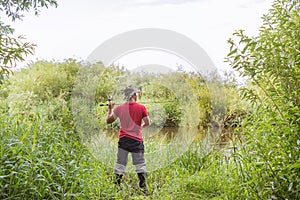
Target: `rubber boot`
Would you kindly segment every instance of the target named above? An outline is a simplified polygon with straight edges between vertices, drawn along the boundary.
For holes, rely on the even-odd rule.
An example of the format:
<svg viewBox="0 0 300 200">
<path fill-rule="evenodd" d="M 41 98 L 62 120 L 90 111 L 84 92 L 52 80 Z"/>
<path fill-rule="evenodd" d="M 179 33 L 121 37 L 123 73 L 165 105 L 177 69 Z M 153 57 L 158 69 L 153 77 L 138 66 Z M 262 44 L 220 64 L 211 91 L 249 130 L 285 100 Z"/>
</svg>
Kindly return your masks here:
<svg viewBox="0 0 300 200">
<path fill-rule="evenodd" d="M 147 192 L 146 179 L 146 173 L 137 173 L 139 180 L 139 186 L 142 190 L 145 196 L 147 196 Z"/>
<path fill-rule="evenodd" d="M 123 174 L 115 174 L 115 183 L 118 187 L 118 190 L 121 190 L 121 180 L 123 176 Z"/>
</svg>

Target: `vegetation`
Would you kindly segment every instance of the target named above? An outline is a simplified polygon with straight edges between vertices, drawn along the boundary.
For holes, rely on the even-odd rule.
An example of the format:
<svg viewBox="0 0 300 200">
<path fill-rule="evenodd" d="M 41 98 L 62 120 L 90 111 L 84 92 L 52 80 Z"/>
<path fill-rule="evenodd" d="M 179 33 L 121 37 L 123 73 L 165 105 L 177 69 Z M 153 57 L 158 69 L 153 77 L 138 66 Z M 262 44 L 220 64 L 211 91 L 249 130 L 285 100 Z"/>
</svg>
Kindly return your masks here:
<svg viewBox="0 0 300 200">
<path fill-rule="evenodd" d="M 13 36 L 14 30 L 10 25 L 6 25 L 0 18 L 0 84 L 6 80 L 9 73 L 11 73 L 13 68 L 17 66 L 17 62 L 23 61 L 26 56 L 33 53 L 36 45 L 25 41 L 25 36 L 21 35 L 17 37 Z M 36 16 L 40 13 L 40 9 L 44 7 L 48 8 L 50 6 L 57 6 L 57 2 L 54 0 L 25 0 L 27 1 L 19 0 L 0 0 L 0 8 L 1 14 L 4 14 L 8 18 L 13 21 L 18 20 L 22 20 L 24 13 L 33 11 Z"/>
<path fill-rule="evenodd" d="M 243 127 L 242 131 L 245 142 L 241 152 L 238 153 L 241 159 L 239 169 L 246 187 L 259 198 L 295 199 L 299 198 L 300 181 L 299 177 L 300 171 L 300 159 L 299 155 L 300 135 L 300 106 L 299 102 L 300 84 L 300 56 L 299 51 L 300 47 L 299 43 L 300 35 L 300 16 L 299 1 L 275 1 L 268 14 L 263 16 L 264 23 L 261 27 L 259 36 L 254 38 L 247 37 L 243 31 L 239 31 L 234 34 L 237 38 L 237 43 L 230 39 L 231 49 L 228 58 L 233 68 L 241 72 L 242 75 L 248 77 L 252 87 L 244 89 L 244 97 L 253 104 L 253 114 L 249 115 L 246 121 L 248 124 Z"/>
<path fill-rule="evenodd" d="M 245 87 L 238 87 L 234 81 L 216 79 L 213 75 L 208 79 L 197 74 L 178 71 L 171 74 L 134 74 L 117 66 L 105 67 L 100 63 L 89 65 L 70 59 L 60 63 L 41 61 L 34 63 L 28 68 L 10 75 L 8 80 L 0 84 L 0 199 L 189 199 L 299 199 L 300 195 L 300 138 L 299 86 L 300 72 L 300 45 L 300 6 L 298 1 L 276 0 L 270 10 L 263 18 L 264 22 L 257 37 L 247 37 L 243 31 L 237 31 L 229 41 L 230 47 L 227 60 L 233 68 L 249 79 Z M 196 127 L 197 131 L 192 143 L 185 147 L 178 157 L 174 157 L 181 149 L 174 149 L 170 163 L 166 166 L 157 167 L 148 173 L 149 196 L 144 198 L 136 187 L 137 177 L 131 173 L 126 174 L 122 191 L 118 191 L 114 184 L 113 165 L 103 162 L 104 158 L 111 155 L 98 154 L 89 142 L 103 139 L 99 133 L 104 131 L 109 141 L 116 147 L 117 138 L 112 132 L 119 125 L 108 126 L 105 122 L 107 108 L 99 105 L 106 102 L 108 97 L 113 97 L 116 103 L 123 102 L 121 89 L 130 84 L 134 84 L 142 89 L 140 101 L 145 102 L 153 122 L 153 130 L 162 130 L 167 127 L 189 130 Z M 171 149 L 177 136 L 170 131 L 146 139 L 145 143 L 147 152 L 159 152 L 167 145 Z M 176 142 L 181 145 L 190 135 L 181 134 Z M 213 94 L 212 85 L 222 89 L 222 93 Z M 108 152 L 107 146 L 96 145 L 96 149 L 104 148 Z M 223 103 L 217 95 L 226 97 Z M 147 160 L 149 166 L 152 160 Z"/>
</svg>

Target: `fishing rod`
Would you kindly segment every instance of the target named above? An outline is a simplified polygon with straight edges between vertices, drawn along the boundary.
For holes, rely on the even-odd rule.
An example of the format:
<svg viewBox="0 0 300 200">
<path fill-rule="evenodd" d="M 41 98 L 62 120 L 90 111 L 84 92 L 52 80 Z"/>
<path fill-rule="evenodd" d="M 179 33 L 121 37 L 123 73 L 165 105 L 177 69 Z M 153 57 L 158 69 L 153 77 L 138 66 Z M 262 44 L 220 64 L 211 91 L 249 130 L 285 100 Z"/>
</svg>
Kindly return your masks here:
<svg viewBox="0 0 300 200">
<path fill-rule="evenodd" d="M 140 102 L 138 101 L 137 103 L 143 104 L 158 103 L 163 103 L 176 102 L 174 100 L 170 101 L 172 100 L 168 101 L 164 101 L 150 102 Z M 101 106 L 108 106 L 108 103 L 104 104 L 106 103 L 102 103 L 98 105 Z M 120 105 L 124 103 L 116 103 L 118 104 L 113 104 L 116 105 Z M 108 98 L 108 101 L 112 101 L 112 98 Z"/>
</svg>

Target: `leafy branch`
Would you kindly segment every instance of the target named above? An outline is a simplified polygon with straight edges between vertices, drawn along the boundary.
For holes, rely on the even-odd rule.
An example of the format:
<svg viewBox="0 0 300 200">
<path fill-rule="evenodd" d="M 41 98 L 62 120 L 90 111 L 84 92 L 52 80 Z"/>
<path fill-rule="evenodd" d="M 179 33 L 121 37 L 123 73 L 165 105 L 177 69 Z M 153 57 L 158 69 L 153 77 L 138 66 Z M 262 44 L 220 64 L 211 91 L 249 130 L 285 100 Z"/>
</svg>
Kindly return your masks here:
<svg viewBox="0 0 300 200">
<path fill-rule="evenodd" d="M 34 54 L 34 50 L 36 46 L 35 44 L 27 42 L 24 36 L 20 36 L 16 37 L 12 36 L 15 30 L 9 25 L 5 25 L 1 20 L 0 22 L 0 85 L 12 71 L 11 69 L 17 66 L 18 62 L 24 61 L 26 56 L 30 54 Z M 13 21 L 18 20 L 22 20 L 25 12 L 29 12 L 33 10 L 36 16 L 40 13 L 40 8 L 44 7 L 48 8 L 49 6 L 53 6 L 57 7 L 57 3 L 56 0 L 0 0 L 0 12 L 5 14 L 9 18 Z"/>
<path fill-rule="evenodd" d="M 17 19 L 21 20 L 24 16 L 24 12 L 28 12 L 31 10 L 33 10 L 35 14 L 35 15 L 39 15 L 40 11 L 40 8 L 44 7 L 48 8 L 49 6 L 53 6 L 57 7 L 57 3 L 56 0 L 9 0 L 1 0 L 0 3 L 0 10 L 1 12 L 5 12 L 6 16 L 10 18 L 14 21 Z"/>
</svg>

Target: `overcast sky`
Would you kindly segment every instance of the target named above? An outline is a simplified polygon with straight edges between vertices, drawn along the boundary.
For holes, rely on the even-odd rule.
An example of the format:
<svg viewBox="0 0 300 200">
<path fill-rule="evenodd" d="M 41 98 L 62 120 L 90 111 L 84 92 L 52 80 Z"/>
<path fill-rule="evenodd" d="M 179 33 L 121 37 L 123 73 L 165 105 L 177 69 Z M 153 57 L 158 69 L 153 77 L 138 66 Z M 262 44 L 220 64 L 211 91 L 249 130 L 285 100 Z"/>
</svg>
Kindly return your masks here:
<svg viewBox="0 0 300 200">
<path fill-rule="evenodd" d="M 81 60 L 85 60 L 94 49 L 105 41 L 119 34 L 136 29 L 145 28 L 159 28 L 166 29 L 177 32 L 184 35 L 194 41 L 202 47 L 213 61 L 218 68 L 222 68 L 226 65 L 223 61 L 229 49 L 227 41 L 235 30 L 244 29 L 248 35 L 254 36 L 258 33 L 258 29 L 262 22 L 261 17 L 271 7 L 272 0 L 228 0 L 224 1 L 218 0 L 109 0 L 88 0 L 84 1 L 74 0 L 58 0 L 58 8 L 43 9 L 39 17 L 27 14 L 23 21 L 19 21 L 14 23 L 9 22 L 16 30 L 16 34 L 22 34 L 26 35 L 27 39 L 37 44 L 36 52 L 34 56 L 30 56 L 27 60 L 43 59 L 50 60 L 62 60 L 66 58 L 75 58 Z M 147 51 L 125 56 L 117 61 L 120 65 L 144 65 L 148 64 L 173 65 L 181 61 L 169 55 L 163 53 Z"/>
</svg>

